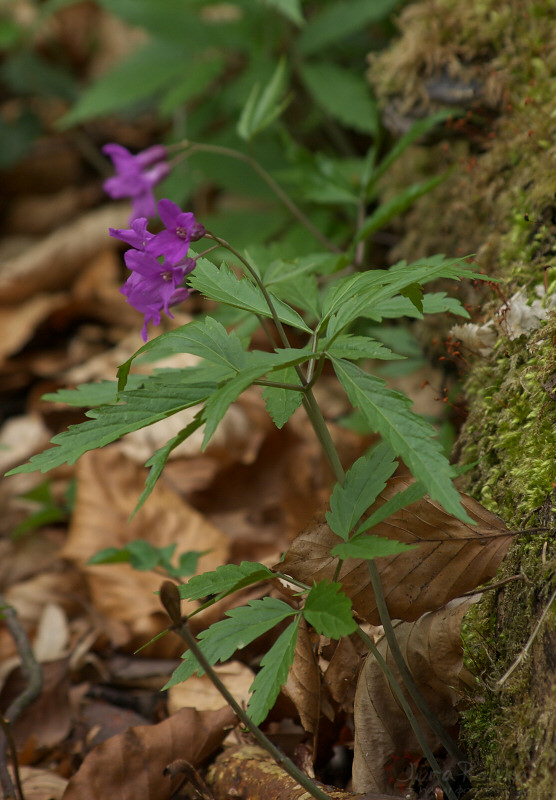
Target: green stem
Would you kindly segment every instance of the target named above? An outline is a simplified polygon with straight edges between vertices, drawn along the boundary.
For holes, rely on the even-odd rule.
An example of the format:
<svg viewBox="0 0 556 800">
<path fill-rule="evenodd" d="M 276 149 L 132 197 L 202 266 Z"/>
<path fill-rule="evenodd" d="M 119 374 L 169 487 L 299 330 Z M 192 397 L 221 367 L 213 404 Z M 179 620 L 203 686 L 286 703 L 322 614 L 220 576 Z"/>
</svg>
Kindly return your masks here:
<svg viewBox="0 0 556 800">
<path fill-rule="evenodd" d="M 426 739 L 411 707 L 407 701 L 399 683 L 382 655 L 374 643 L 359 626 L 356 632 L 367 646 L 379 665 L 409 722 L 421 747 L 423 753 L 437 777 L 444 792 L 448 800 L 458 800 L 450 785 L 445 781 L 440 767 Z"/>
<path fill-rule="evenodd" d="M 330 796 L 323 791 L 268 739 L 258 726 L 254 724 L 226 687 L 207 660 L 188 628 L 187 623 L 183 622 L 180 626 L 176 626 L 172 629 L 184 640 L 199 663 L 210 679 L 213 684 L 233 710 L 242 723 L 250 732 L 256 740 L 294 780 L 302 786 L 310 795 L 318 800 L 331 800 Z"/>
<path fill-rule="evenodd" d="M 401 651 L 392 623 L 383 590 L 378 569 L 374 560 L 368 560 L 367 564 L 370 577 L 380 618 L 390 650 L 403 681 L 410 695 L 431 729 L 442 743 L 448 753 L 453 757 L 456 762 L 465 761 L 465 756 L 442 726 L 420 691 L 417 685 Z"/>
<path fill-rule="evenodd" d="M 326 237 L 322 233 L 293 201 L 265 169 L 251 156 L 227 147 L 215 145 L 195 143 L 184 141 L 180 146 L 186 146 L 191 154 L 198 152 L 210 153 L 230 157 L 248 164 L 262 179 L 299 222 L 327 249 L 332 252 L 340 253 L 341 249 Z"/>
</svg>

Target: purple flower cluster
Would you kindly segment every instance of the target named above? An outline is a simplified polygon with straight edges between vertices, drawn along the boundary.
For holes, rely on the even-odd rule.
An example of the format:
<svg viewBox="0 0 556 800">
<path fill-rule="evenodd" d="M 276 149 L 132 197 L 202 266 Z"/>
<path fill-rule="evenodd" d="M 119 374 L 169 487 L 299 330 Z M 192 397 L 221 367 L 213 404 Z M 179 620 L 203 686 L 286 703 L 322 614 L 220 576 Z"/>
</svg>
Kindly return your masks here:
<svg viewBox="0 0 556 800">
<path fill-rule="evenodd" d="M 192 212 L 184 212 L 172 201 L 163 198 L 158 204 L 158 213 L 166 229 L 157 234 L 152 234 L 147 229 L 147 220 L 144 216 L 132 220 L 130 229 L 110 229 L 110 235 L 131 245 L 132 249 L 125 252 L 124 259 L 131 274 L 120 291 L 126 296 L 129 303 L 144 315 L 142 338 L 147 341 L 147 328 L 149 321 L 158 326 L 161 321 L 161 310 L 172 317 L 169 308 L 188 298 L 190 293 L 186 286 L 182 286 L 185 276 L 195 268 L 195 260 L 187 256 L 190 243 L 203 237 L 207 231 L 196 221 Z"/>
<path fill-rule="evenodd" d="M 112 159 L 116 174 L 104 182 L 104 189 L 108 195 L 114 199 L 131 198 L 133 207 L 131 219 L 154 216 L 155 212 L 155 201 L 152 188 L 170 173 L 170 166 L 166 162 L 167 152 L 165 147 L 161 145 L 155 145 L 135 155 L 131 154 L 125 147 L 111 142 L 103 147 L 102 151 Z"/>
</svg>

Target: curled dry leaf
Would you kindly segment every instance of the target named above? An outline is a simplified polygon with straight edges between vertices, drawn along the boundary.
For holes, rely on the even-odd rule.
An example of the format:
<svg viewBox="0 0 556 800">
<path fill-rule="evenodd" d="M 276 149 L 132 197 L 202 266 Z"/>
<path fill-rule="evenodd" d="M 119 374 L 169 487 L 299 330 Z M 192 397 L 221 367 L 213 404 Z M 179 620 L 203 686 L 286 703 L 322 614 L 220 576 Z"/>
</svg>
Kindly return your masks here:
<svg viewBox="0 0 556 800">
<path fill-rule="evenodd" d="M 159 548 L 176 543 L 176 555 L 189 551 L 209 552 L 200 558 L 198 568 L 200 572 L 213 570 L 227 561 L 229 546 L 227 538 L 175 493 L 159 482 L 155 487 L 148 501 L 133 518 L 129 519 L 143 488 L 146 472 L 121 455 L 117 445 L 85 454 L 77 464 L 77 498 L 70 530 L 62 555 L 76 564 L 85 574 L 96 609 L 110 619 L 126 624 L 128 631 L 127 642 L 119 643 L 141 646 L 169 624 L 156 594 L 160 587 L 161 578 L 154 573 L 134 570 L 127 563 L 87 566 L 87 562 L 92 555 L 107 547 L 122 548 L 132 540 L 143 539 Z M 183 651 L 183 643 L 175 636 L 167 636 L 155 643 L 148 652 L 153 656 L 175 656 Z M 184 605 L 184 613 L 189 613 L 196 605 Z"/>
<path fill-rule="evenodd" d="M 439 504 L 426 497 L 397 512 L 373 528 L 374 535 L 420 546 L 393 556 L 377 558 L 377 564 L 391 617 L 411 621 L 418 619 L 422 614 L 442 607 L 450 600 L 472 590 L 493 577 L 513 537 L 502 521 L 470 497 L 462 495 L 462 504 L 469 516 L 478 523 L 474 526 L 460 521 L 443 510 Z M 340 540 L 322 518 L 296 538 L 280 567 L 282 571 L 305 583 L 333 579 L 337 561 L 329 552 Z M 338 579 L 358 614 L 375 625 L 380 623 L 365 560 L 348 559 L 343 565 Z M 368 513 L 374 512 L 396 493 L 407 488 L 413 480 L 404 476 L 393 476 Z"/>
<path fill-rule="evenodd" d="M 67 785 L 68 781 L 50 770 L 27 767 L 20 767 L 20 778 L 25 800 L 61 800 L 63 794 Z"/>
<path fill-rule="evenodd" d="M 384 791 L 398 781 L 407 787 L 408 774 L 393 772 L 412 765 L 412 757 L 421 758 L 421 750 L 405 714 L 399 705 L 381 668 L 371 653 L 367 658 L 358 682 L 355 703 L 355 738 L 353 776 L 353 788 L 357 791 Z M 457 723 L 458 717 L 456 707 L 461 700 L 463 687 L 473 685 L 473 678 L 463 665 L 463 650 L 460 631 L 463 618 L 469 608 L 479 597 L 455 599 L 444 608 L 425 614 L 414 623 L 400 622 L 395 626 L 396 635 L 404 657 L 423 696 L 443 726 L 449 728 Z M 440 743 L 418 710 L 413 709 L 433 751 L 440 747 Z M 377 646 L 399 681 L 399 674 L 384 637 Z"/>
<path fill-rule="evenodd" d="M 132 727 L 126 733 L 112 737 L 96 747 L 88 754 L 80 768 L 71 779 L 63 796 L 63 800 L 105 800 L 112 797 L 121 800 L 167 800 L 172 794 L 172 782 L 164 773 L 166 766 L 180 757 L 197 766 L 216 750 L 235 723 L 235 716 L 229 707 L 214 711 L 199 711 L 187 707 L 157 725 Z"/>
</svg>

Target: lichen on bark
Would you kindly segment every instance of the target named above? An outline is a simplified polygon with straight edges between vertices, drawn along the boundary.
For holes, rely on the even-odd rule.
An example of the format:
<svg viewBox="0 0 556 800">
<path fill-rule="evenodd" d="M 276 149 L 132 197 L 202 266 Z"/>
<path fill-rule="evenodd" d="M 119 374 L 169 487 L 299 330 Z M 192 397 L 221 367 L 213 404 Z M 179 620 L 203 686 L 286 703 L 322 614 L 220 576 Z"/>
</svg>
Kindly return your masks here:
<svg viewBox="0 0 556 800">
<path fill-rule="evenodd" d="M 512 530 L 546 526 L 546 531 L 519 535 L 498 577 L 521 576 L 486 596 L 468 616 L 465 628 L 465 645 L 482 683 L 463 721 L 463 736 L 468 744 L 477 800 L 552 800 L 556 795 L 556 609 L 549 613 L 531 648 L 531 654 L 498 690 L 494 686 L 523 649 L 556 584 L 555 526 L 556 446 L 556 314 L 550 310 L 537 328 L 512 339 L 499 309 L 520 289 L 531 303 L 543 287 L 549 299 L 556 284 L 556 27 L 550 21 L 555 11 L 552 0 L 424 0 L 408 4 L 399 17 L 400 36 L 386 52 L 371 58 L 369 77 L 384 112 L 384 119 L 394 134 L 402 133 L 414 118 L 444 107 L 454 107 L 454 119 L 439 137 L 407 152 L 384 188 L 384 198 L 415 180 L 452 168 L 449 178 L 431 194 L 421 199 L 404 220 L 394 258 L 413 259 L 440 251 L 452 255 L 473 253 L 485 273 L 502 281 L 496 289 L 468 295 L 476 322 L 492 320 L 499 337 L 490 355 L 469 355 L 464 389 L 469 412 L 455 449 L 460 464 L 474 464 L 460 486 L 502 517 Z"/>
</svg>

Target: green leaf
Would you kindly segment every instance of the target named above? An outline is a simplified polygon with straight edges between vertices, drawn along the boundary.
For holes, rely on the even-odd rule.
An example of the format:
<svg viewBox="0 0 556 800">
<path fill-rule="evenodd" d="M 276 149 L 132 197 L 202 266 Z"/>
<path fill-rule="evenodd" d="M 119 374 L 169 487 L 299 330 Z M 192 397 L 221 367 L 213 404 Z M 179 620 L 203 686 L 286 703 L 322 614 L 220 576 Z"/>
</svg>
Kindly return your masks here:
<svg viewBox="0 0 556 800">
<path fill-rule="evenodd" d="M 428 133 L 435 127 L 443 123 L 449 118 L 454 116 L 454 109 L 438 111 L 423 119 L 420 119 L 413 123 L 409 131 L 399 138 L 378 165 L 372 172 L 368 186 L 368 200 L 372 195 L 372 190 L 376 185 L 378 181 L 390 168 L 393 164 L 405 151 L 410 145 Z"/>
<path fill-rule="evenodd" d="M 265 387 L 262 394 L 265 402 L 266 409 L 278 429 L 282 428 L 292 415 L 303 402 L 303 393 L 299 391 L 284 389 L 273 387 Z M 272 379 L 278 382 L 292 384 L 302 386 L 294 367 L 288 367 L 282 370 L 276 370 L 272 375 Z"/>
<path fill-rule="evenodd" d="M 251 687 L 252 695 L 248 704 L 247 711 L 252 720 L 256 725 L 260 725 L 264 720 L 273 706 L 282 686 L 286 683 L 289 671 L 294 659 L 300 617 L 298 617 L 283 631 L 270 649 L 261 660 L 260 668 Z"/>
<path fill-rule="evenodd" d="M 361 242 L 388 224 L 392 219 L 408 210 L 418 199 L 431 191 L 448 177 L 448 172 L 412 185 L 385 203 L 381 203 L 373 213 L 364 220 L 355 238 L 355 243 Z"/>
<path fill-rule="evenodd" d="M 240 116 L 237 127 L 237 133 L 243 139 L 249 142 L 259 133 L 270 125 L 284 110 L 289 103 L 289 99 L 284 99 L 283 94 L 287 79 L 287 69 L 286 60 L 281 58 L 269 82 L 261 92 L 260 84 L 254 85 Z"/>
<path fill-rule="evenodd" d="M 156 451 L 147 461 L 145 466 L 150 467 L 149 473 L 145 482 L 145 487 L 130 518 L 131 519 L 142 506 L 147 498 L 151 493 L 161 474 L 171 452 L 202 426 L 203 422 L 201 413 L 198 413 L 189 425 L 181 430 L 164 445 Z"/>
<path fill-rule="evenodd" d="M 351 360 L 369 359 L 392 360 L 404 359 L 405 356 L 394 353 L 380 342 L 365 336 L 358 336 L 350 334 L 339 335 L 329 347 L 326 338 L 319 343 L 319 349 L 326 351 L 329 356 Z"/>
<path fill-rule="evenodd" d="M 91 419 L 77 425 L 70 426 L 68 430 L 54 436 L 51 442 L 57 446 L 32 457 L 28 463 L 11 470 L 9 474 L 39 470 L 45 472 L 66 463 L 71 465 L 87 451 L 105 446 L 127 433 L 145 427 L 180 411 L 203 402 L 218 388 L 216 383 L 188 383 L 180 369 L 177 374 L 167 373 L 143 378 L 143 386 L 135 390 L 126 390 L 119 395 L 121 402 L 115 405 L 101 406 L 86 413 Z"/>
<path fill-rule="evenodd" d="M 362 76 L 328 61 L 316 63 L 307 63 L 301 67 L 301 77 L 313 99 L 324 111 L 347 127 L 357 131 L 375 136 L 378 132 L 379 118 L 376 103 L 370 91 L 369 84 Z"/>
<path fill-rule="evenodd" d="M 230 404 L 236 400 L 244 390 L 248 388 L 253 382 L 269 372 L 272 377 L 274 370 L 300 363 L 316 356 L 309 348 L 299 349 L 288 348 L 271 353 L 265 353 L 261 351 L 247 353 L 248 358 L 246 367 L 239 372 L 211 395 L 206 404 L 203 416 L 206 425 L 202 448 L 206 447 Z"/>
<path fill-rule="evenodd" d="M 211 665 L 229 659 L 237 650 L 242 648 L 286 619 L 296 613 L 291 607 L 282 601 L 271 597 L 264 598 L 250 601 L 246 606 L 241 606 L 226 612 L 226 618 L 214 624 L 199 634 L 198 643 L 203 653 Z M 184 654 L 182 663 L 175 671 L 171 679 L 163 688 L 167 688 L 185 680 L 196 672 L 200 675 L 205 674 L 190 650 Z"/>
<path fill-rule="evenodd" d="M 428 293 L 423 295 L 423 313 L 420 313 L 412 302 L 407 298 L 402 296 L 398 296 L 381 301 L 379 308 L 374 314 L 375 319 L 379 321 L 383 318 L 391 318 L 396 319 L 403 316 L 417 318 L 422 318 L 425 314 L 446 313 L 450 313 L 467 318 L 470 318 L 469 314 L 458 299 L 447 296 L 445 292 L 439 292 L 437 293 Z"/>
<path fill-rule="evenodd" d="M 361 535 L 377 525 L 405 506 L 410 505 L 423 497 L 426 493 L 426 489 L 422 483 L 419 481 L 411 485 L 406 489 L 396 494 L 385 503 L 361 524 L 352 538 L 352 541 Z"/>
<path fill-rule="evenodd" d="M 91 87 L 82 94 L 79 100 L 69 112 L 63 116 L 58 124 L 63 128 L 68 128 L 89 119 L 131 107 L 139 102 L 156 97 L 164 88 L 170 86 L 183 75 L 184 61 L 187 57 L 187 52 L 181 44 L 153 39 L 96 81 Z"/>
<path fill-rule="evenodd" d="M 188 568 L 193 564 L 193 572 L 202 553 L 195 551 L 184 552 L 180 557 L 180 568 L 173 567 L 171 561 L 176 547 L 175 543 L 160 548 L 153 545 L 149 542 L 141 539 L 130 541 L 125 547 L 119 549 L 112 547 L 101 550 L 91 557 L 87 563 L 91 565 L 121 563 L 128 563 L 135 569 L 139 571 L 148 571 L 160 566 L 164 568 L 169 574 L 175 577 L 184 574 L 180 569 L 184 565 Z"/>
<path fill-rule="evenodd" d="M 347 542 L 339 544 L 332 548 L 331 555 L 335 556 L 343 560 L 350 558 L 361 559 L 373 559 L 379 557 L 394 555 L 411 549 L 415 549 L 416 545 L 410 545 L 382 537 L 370 535 L 358 537 Z"/>
<path fill-rule="evenodd" d="M 350 533 L 366 510 L 372 505 L 380 493 L 385 488 L 387 479 L 394 473 L 398 465 L 389 446 L 384 443 L 380 443 L 369 454 L 358 459 L 347 472 L 345 476 L 344 484 L 336 483 L 330 499 L 330 510 L 326 515 L 327 522 L 332 530 L 346 542 L 349 537 Z"/>
<path fill-rule="evenodd" d="M 43 394 L 42 399 L 46 401 L 63 403 L 70 406 L 81 407 L 93 407 L 101 405 L 114 404 L 117 400 L 118 385 L 116 381 L 104 380 L 100 382 L 94 382 L 80 385 L 73 389 L 60 389 L 53 393 Z M 128 385 L 128 389 L 136 389 L 144 380 L 144 376 L 136 375 L 131 379 Z"/>
<path fill-rule="evenodd" d="M 274 578 L 274 573 L 265 566 L 257 562 L 249 562 L 245 561 L 238 565 L 233 564 L 220 566 L 214 571 L 192 577 L 186 584 L 179 587 L 182 599 L 198 600 L 213 595 L 217 595 L 219 599 L 241 588 L 266 580 Z"/>
<path fill-rule="evenodd" d="M 263 0 L 263 4 L 274 8 L 296 25 L 301 26 L 305 24 L 300 0 Z"/>
<path fill-rule="evenodd" d="M 222 263 L 220 269 L 206 259 L 199 259 L 195 270 L 190 280 L 192 287 L 201 292 L 205 297 L 267 318 L 272 316 L 261 290 L 246 277 L 239 279 L 227 265 Z M 283 322 L 308 333 L 312 332 L 297 312 L 269 292 L 279 318 Z"/>
<path fill-rule="evenodd" d="M 414 283 L 403 288 L 400 293 L 403 297 L 407 298 L 418 312 L 421 316 L 423 313 L 423 289 L 418 283 Z"/>
<path fill-rule="evenodd" d="M 400 4 L 400 0 L 344 0 L 344 2 L 333 2 L 323 8 L 320 12 L 315 14 L 306 25 L 298 41 L 298 46 L 302 54 L 306 56 L 325 49 L 329 45 L 365 28 L 369 23 L 379 21 L 385 18 Z M 314 10 L 319 10 L 317 5 Z"/>
<path fill-rule="evenodd" d="M 463 521 L 473 524 L 461 504 L 460 497 L 451 480 L 452 470 L 435 437 L 434 427 L 410 410 L 411 401 L 405 396 L 386 387 L 385 382 L 365 372 L 356 365 L 344 360 L 332 359 L 336 374 L 354 407 L 358 407 L 372 430 L 378 432 L 388 442 L 395 454 L 402 458 L 418 481 L 423 483 L 431 497 L 439 502 L 447 511 Z"/>
<path fill-rule="evenodd" d="M 224 367 L 224 371 L 218 373 L 214 380 L 219 380 L 240 370 L 245 366 L 246 354 L 240 339 L 234 331 L 228 333 L 222 324 L 211 317 L 207 317 L 201 320 L 195 320 L 174 330 L 162 334 L 145 344 L 129 359 L 118 368 L 119 390 L 124 389 L 132 362 L 138 357 L 147 354 L 153 359 L 164 357 L 174 353 L 188 353 L 196 355 L 216 366 Z"/>
<path fill-rule="evenodd" d="M 350 635 L 356 630 L 357 626 L 353 618 L 350 599 L 341 591 L 342 587 L 339 583 L 321 581 L 314 585 L 307 597 L 303 611 L 303 615 L 309 624 L 320 634 L 335 639 Z"/>
</svg>

